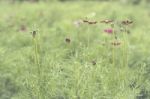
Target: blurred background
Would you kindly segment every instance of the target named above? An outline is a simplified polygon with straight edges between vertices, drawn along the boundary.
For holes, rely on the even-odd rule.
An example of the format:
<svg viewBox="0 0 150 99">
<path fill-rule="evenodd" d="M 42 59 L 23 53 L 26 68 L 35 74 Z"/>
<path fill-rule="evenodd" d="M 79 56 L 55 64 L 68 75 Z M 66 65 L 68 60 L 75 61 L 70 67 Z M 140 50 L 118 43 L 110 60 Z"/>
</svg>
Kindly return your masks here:
<svg viewBox="0 0 150 99">
<path fill-rule="evenodd" d="M 73 2 L 78 1 L 94 1 L 105 2 L 109 1 L 108 2 L 110 1 L 113 2 L 117 2 L 115 1 L 123 3 L 129 3 L 127 4 L 131 3 L 129 4 L 135 4 L 136 5 L 144 2 L 148 4 L 149 2 L 150 4 L 150 0 L 0 0 L 0 1 L 4 1 L 7 2 L 5 1 L 10 2 L 26 2 L 24 1 L 29 2 L 42 2 L 40 1 L 45 2 L 49 2 L 58 1 L 62 2 L 69 1 L 75 1 Z"/>
<path fill-rule="evenodd" d="M 34 64 L 33 57 L 34 55 L 31 31 L 36 30 L 40 36 L 40 59 L 42 66 L 42 93 L 45 98 L 39 98 L 42 99 L 150 99 L 150 45 L 150 0 L 0 0 L 0 99 L 37 99 L 39 85 L 37 82 L 38 77 L 36 65 Z M 82 19 L 88 16 L 90 19 L 99 21 L 105 19 L 112 19 L 118 21 L 129 19 L 133 21 L 133 25 L 130 28 L 129 40 L 130 44 L 129 49 L 130 49 L 129 66 L 125 67 L 121 66 L 111 67 L 111 59 L 109 60 L 111 53 L 107 48 L 101 45 L 101 43 L 105 38 L 105 34 L 103 38 L 103 29 L 107 27 L 101 24 L 89 27 L 88 25 L 82 25 Z M 71 40 L 69 47 L 65 41 L 66 37 Z M 90 47 L 87 47 L 88 35 L 90 38 Z M 98 65 L 91 65 L 91 61 L 93 62 Z M 118 54 L 118 61 L 122 55 Z M 77 85 L 77 81 L 81 81 L 79 85 Z M 79 94 L 80 98 L 77 97 Z"/>
</svg>

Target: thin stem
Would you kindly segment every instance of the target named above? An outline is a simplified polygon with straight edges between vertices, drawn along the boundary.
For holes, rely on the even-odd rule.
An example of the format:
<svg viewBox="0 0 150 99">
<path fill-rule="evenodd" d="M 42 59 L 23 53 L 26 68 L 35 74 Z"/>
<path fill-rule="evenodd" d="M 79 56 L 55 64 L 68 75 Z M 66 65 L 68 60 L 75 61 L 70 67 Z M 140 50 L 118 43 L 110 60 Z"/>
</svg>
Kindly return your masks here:
<svg viewBox="0 0 150 99">
<path fill-rule="evenodd" d="M 127 31 L 127 27 L 125 27 L 125 33 L 126 45 L 126 64 L 128 67 L 128 42 Z"/>
<path fill-rule="evenodd" d="M 39 59 L 38 43 L 37 38 L 37 37 L 33 37 L 34 49 L 34 54 L 35 58 L 34 56 L 35 64 L 37 67 L 37 73 L 38 81 L 37 79 L 38 85 L 38 99 L 41 99 L 41 67 Z"/>
<path fill-rule="evenodd" d="M 87 47 L 89 47 L 90 40 L 90 36 L 89 31 L 90 30 L 88 25 L 88 30 L 87 31 L 88 35 L 87 33 L 88 38 L 88 42 Z"/>
<path fill-rule="evenodd" d="M 114 45 L 112 45 L 113 49 L 113 53 L 112 51 L 113 54 L 113 58 L 112 56 L 113 60 L 113 68 L 115 65 L 115 49 Z M 112 28 L 113 36 L 113 41 L 112 41 L 113 43 L 115 39 L 115 35 L 114 28 Z"/>
<path fill-rule="evenodd" d="M 124 66 L 128 66 L 128 59 L 127 46 L 127 38 L 126 29 L 125 27 L 125 32 L 123 34 L 124 43 L 123 48 L 123 64 Z"/>
</svg>

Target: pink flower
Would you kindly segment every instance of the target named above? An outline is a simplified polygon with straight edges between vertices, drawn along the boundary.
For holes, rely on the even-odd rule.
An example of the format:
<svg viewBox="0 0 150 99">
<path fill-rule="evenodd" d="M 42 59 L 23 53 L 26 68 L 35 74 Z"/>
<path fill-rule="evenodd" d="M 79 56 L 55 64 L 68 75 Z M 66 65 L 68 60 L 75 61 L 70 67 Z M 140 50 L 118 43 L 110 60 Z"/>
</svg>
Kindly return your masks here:
<svg viewBox="0 0 150 99">
<path fill-rule="evenodd" d="M 112 34 L 113 32 L 113 30 L 111 29 L 106 29 L 103 31 L 109 34 Z"/>
</svg>

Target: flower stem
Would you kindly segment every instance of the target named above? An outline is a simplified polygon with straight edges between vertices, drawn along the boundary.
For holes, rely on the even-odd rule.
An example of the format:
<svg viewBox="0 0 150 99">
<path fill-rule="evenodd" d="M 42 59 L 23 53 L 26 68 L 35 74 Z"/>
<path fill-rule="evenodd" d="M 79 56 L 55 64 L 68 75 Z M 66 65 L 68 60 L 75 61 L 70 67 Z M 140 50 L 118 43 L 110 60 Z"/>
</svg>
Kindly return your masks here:
<svg viewBox="0 0 150 99">
<path fill-rule="evenodd" d="M 38 44 L 38 40 L 36 36 L 34 37 L 33 37 L 34 51 L 34 62 L 37 67 L 37 76 L 38 80 L 37 78 L 38 88 L 38 99 L 42 99 L 41 96 L 41 67 L 39 59 L 39 55 Z"/>
<path fill-rule="evenodd" d="M 126 29 L 125 27 L 125 32 L 123 34 L 124 43 L 123 48 L 123 64 L 124 66 L 128 66 L 128 50 L 127 45 L 128 47 L 127 42 L 127 36 Z"/>
<path fill-rule="evenodd" d="M 113 68 L 115 65 L 115 49 L 114 45 L 112 45 L 113 49 L 113 53 L 112 51 L 113 57 L 112 56 L 113 59 Z M 114 28 L 112 28 L 113 37 L 113 41 L 112 41 L 113 43 L 115 39 L 115 35 Z"/>
<path fill-rule="evenodd" d="M 128 66 L 128 42 L 127 31 L 127 27 L 125 27 L 125 33 L 126 45 L 126 66 Z"/>
</svg>

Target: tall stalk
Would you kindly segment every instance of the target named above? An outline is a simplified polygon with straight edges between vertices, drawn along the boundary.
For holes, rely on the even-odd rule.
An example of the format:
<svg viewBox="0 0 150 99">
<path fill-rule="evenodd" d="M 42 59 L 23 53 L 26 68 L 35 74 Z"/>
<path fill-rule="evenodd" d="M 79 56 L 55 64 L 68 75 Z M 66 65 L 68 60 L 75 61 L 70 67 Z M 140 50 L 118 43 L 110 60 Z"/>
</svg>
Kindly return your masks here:
<svg viewBox="0 0 150 99">
<path fill-rule="evenodd" d="M 125 28 L 125 33 L 126 45 L 126 64 L 128 67 L 128 42 L 127 29 L 127 25 Z"/>
<path fill-rule="evenodd" d="M 123 64 L 124 66 L 128 66 L 128 50 L 127 46 L 128 48 L 127 41 L 127 36 L 126 29 L 125 27 L 125 32 L 123 34 L 123 43 L 124 41 L 123 50 Z"/>
<path fill-rule="evenodd" d="M 38 80 L 37 78 L 38 88 L 38 97 L 37 95 L 38 99 L 42 99 L 41 96 L 41 67 L 39 57 L 39 48 L 38 43 L 37 32 L 35 31 L 34 30 L 32 34 L 33 38 L 34 52 L 34 63 L 37 67 L 37 74 Z"/>
<path fill-rule="evenodd" d="M 115 48 L 113 44 L 112 48 L 113 47 L 112 54 L 113 64 L 113 68 L 115 65 Z M 114 28 L 114 24 L 111 24 L 113 37 L 112 40 L 112 42 L 116 42 L 114 41 L 115 39 L 115 35 Z"/>
</svg>

